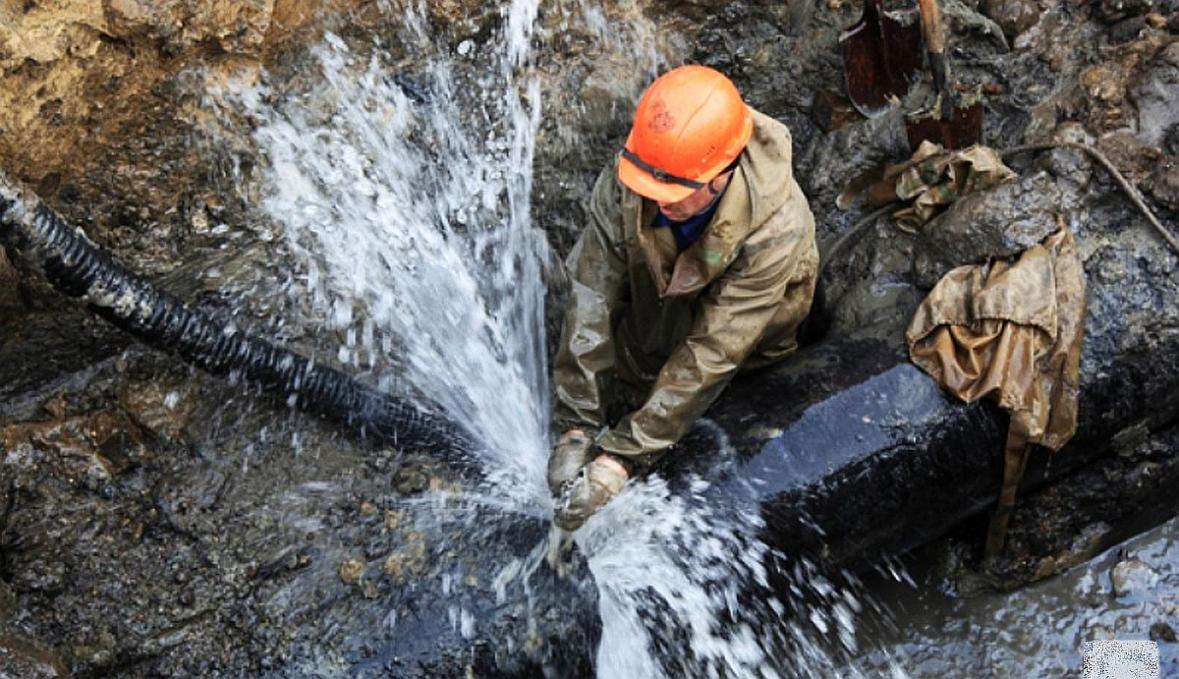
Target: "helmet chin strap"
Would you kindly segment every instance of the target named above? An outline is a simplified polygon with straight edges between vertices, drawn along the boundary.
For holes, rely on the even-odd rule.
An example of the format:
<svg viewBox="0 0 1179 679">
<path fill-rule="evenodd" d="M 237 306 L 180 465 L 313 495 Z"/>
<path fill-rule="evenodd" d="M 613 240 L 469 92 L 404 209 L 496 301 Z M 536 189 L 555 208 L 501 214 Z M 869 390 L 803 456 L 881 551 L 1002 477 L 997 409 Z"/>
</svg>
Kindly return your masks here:
<svg viewBox="0 0 1179 679">
<path fill-rule="evenodd" d="M 648 173 L 658 181 L 665 183 L 675 184 L 697 190 L 704 187 L 705 183 L 681 177 L 674 175 L 643 161 L 635 154 L 624 147 L 621 152 L 621 156 L 642 170 Z"/>
<path fill-rule="evenodd" d="M 709 190 L 710 198 L 708 202 L 690 215 L 682 219 L 689 219 L 708 210 L 718 201 L 721 194 L 727 186 L 731 178 L 731 174 L 732 170 L 726 170 L 711 179 L 704 186 Z M 724 185 L 719 189 L 715 188 L 714 184 L 717 180 L 724 178 Z"/>
</svg>

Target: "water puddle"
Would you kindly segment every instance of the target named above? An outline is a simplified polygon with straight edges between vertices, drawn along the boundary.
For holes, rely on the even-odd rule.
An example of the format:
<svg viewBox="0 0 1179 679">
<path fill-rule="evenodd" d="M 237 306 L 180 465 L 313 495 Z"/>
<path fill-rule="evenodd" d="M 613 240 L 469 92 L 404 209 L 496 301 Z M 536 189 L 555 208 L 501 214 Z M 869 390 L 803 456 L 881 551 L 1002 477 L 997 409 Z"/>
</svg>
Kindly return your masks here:
<svg viewBox="0 0 1179 679">
<path fill-rule="evenodd" d="M 1097 640 L 1147 640 L 1167 632 L 1158 625 L 1176 626 L 1179 613 L 1179 519 L 1174 519 L 1103 553 L 1084 564 L 1014 592 L 961 597 L 948 593 L 949 583 L 935 573 L 918 574 L 915 586 L 883 583 L 872 588 L 876 598 L 894 613 L 895 626 L 867 635 L 861 667 L 881 673 L 894 662 L 900 663 L 911 677 L 1022 676 L 1035 677 L 1080 676 L 1083 644 Z M 1179 676 L 1179 643 L 1159 639 L 1160 677 Z"/>
</svg>

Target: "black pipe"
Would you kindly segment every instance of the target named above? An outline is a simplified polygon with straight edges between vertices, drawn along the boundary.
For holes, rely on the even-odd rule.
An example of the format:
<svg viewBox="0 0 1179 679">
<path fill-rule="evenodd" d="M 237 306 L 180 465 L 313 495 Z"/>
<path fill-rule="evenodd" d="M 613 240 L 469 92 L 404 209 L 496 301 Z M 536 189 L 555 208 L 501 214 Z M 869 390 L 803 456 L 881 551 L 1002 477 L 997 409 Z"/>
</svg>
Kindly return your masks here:
<svg viewBox="0 0 1179 679">
<path fill-rule="evenodd" d="M 290 404 L 340 425 L 373 442 L 460 456 L 475 449 L 463 428 L 437 414 L 437 408 L 422 407 L 420 397 L 412 401 L 374 389 L 337 370 L 320 365 L 304 356 L 233 329 L 232 325 L 207 312 L 193 308 L 128 270 L 87 238 L 81 230 L 72 228 L 34 194 L 0 172 L 0 241 L 40 266 L 51 284 L 61 293 L 85 300 L 94 312 L 148 345 L 175 353 L 190 363 L 214 375 L 225 376 L 236 372 L 268 391 L 286 396 Z"/>
<path fill-rule="evenodd" d="M 952 398 L 909 360 L 904 333 L 913 308 L 905 306 L 889 320 L 853 332 L 830 335 L 777 366 L 736 380 L 706 415 L 727 434 L 726 442 L 738 455 L 729 484 L 715 484 L 715 492 L 721 496 L 752 489 L 766 523 L 765 539 L 786 553 L 816 555 L 830 564 L 855 566 L 874 563 L 881 555 L 897 555 L 943 534 L 966 519 L 993 509 L 1001 484 L 1008 415 L 988 400 L 966 405 Z M 1150 432 L 1171 428 L 1179 419 L 1179 331 L 1174 330 L 1179 288 L 1166 250 L 1133 247 L 1134 235 L 1126 231 L 1086 262 L 1088 303 L 1080 379 L 1078 429 L 1068 445 L 1056 453 L 1038 450 L 1030 457 L 1021 493 L 1048 485 Z M 683 445 L 688 458 L 716 456 L 712 435 L 703 429 Z"/>
</svg>

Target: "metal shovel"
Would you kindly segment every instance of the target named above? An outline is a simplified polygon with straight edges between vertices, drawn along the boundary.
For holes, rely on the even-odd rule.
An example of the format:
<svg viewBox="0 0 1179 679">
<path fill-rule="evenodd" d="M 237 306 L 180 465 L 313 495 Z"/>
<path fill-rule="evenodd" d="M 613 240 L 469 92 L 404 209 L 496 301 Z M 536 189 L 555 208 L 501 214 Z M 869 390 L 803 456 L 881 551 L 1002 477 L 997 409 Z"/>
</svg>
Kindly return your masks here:
<svg viewBox="0 0 1179 679">
<path fill-rule="evenodd" d="M 912 10 L 885 11 L 882 0 L 865 0 L 864 12 L 859 21 L 841 34 L 840 38 L 848 96 L 855 108 L 869 118 L 881 115 L 907 94 L 921 67 L 920 49 L 921 39 L 917 16 Z"/>
</svg>

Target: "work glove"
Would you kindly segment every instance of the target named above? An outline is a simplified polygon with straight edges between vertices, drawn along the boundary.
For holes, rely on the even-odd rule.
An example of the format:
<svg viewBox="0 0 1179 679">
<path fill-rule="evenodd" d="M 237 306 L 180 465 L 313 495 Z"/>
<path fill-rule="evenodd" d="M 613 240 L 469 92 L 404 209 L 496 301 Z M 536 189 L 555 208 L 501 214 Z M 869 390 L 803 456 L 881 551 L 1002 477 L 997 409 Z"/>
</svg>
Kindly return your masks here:
<svg viewBox="0 0 1179 679">
<path fill-rule="evenodd" d="M 550 455 L 548 463 L 547 480 L 553 498 L 560 497 L 575 479 L 582 468 L 591 458 L 591 439 L 587 433 L 579 429 L 573 429 L 566 432 L 559 438 Z"/>
<path fill-rule="evenodd" d="M 590 517 L 621 492 L 628 478 L 628 472 L 621 462 L 611 456 L 602 454 L 589 463 L 582 467 L 581 471 L 560 497 L 555 501 L 554 514 L 554 522 L 558 527 L 567 531 L 575 531 Z"/>
</svg>

